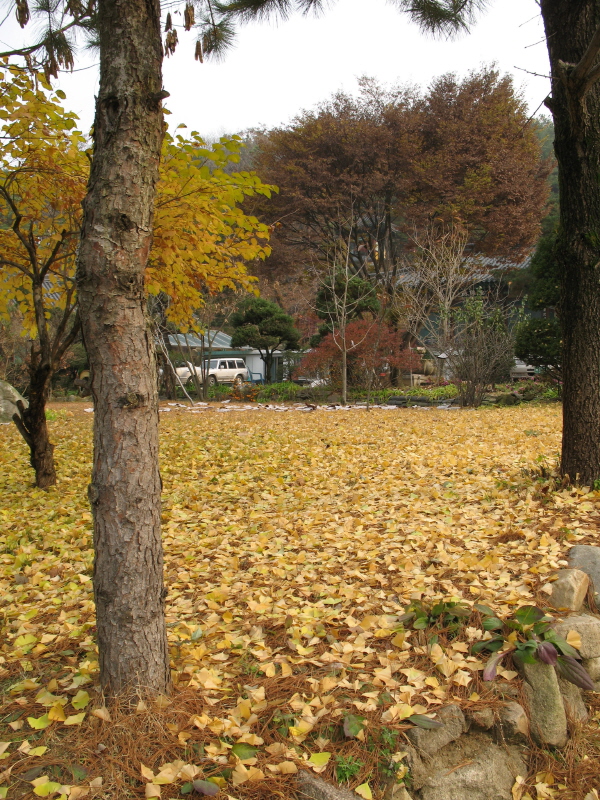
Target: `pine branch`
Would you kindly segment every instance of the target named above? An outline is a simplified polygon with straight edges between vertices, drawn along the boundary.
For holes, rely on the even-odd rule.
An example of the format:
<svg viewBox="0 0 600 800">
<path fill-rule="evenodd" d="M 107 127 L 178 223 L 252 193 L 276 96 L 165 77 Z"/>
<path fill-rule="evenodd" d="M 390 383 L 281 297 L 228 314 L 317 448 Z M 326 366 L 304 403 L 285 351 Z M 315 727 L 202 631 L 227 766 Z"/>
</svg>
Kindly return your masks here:
<svg viewBox="0 0 600 800">
<path fill-rule="evenodd" d="M 486 8 L 489 4 L 489 0 L 392 0 L 396 5 L 404 12 L 426 33 L 451 37 L 459 33 L 467 31 L 474 22 L 478 13 Z"/>
</svg>

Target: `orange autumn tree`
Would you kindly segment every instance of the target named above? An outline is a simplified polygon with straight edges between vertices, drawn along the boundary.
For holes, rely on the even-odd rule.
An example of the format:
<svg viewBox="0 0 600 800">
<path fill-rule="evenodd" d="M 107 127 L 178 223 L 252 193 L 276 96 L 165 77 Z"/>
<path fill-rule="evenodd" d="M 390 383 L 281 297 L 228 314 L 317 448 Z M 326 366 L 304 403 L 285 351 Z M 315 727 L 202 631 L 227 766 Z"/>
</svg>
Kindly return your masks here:
<svg viewBox="0 0 600 800">
<path fill-rule="evenodd" d="M 13 419 L 28 446 L 37 486 L 45 489 L 57 482 L 53 448 L 49 438 L 45 413 L 53 375 L 79 332 L 75 282 L 76 254 L 82 223 L 81 203 L 86 191 L 90 164 L 86 138 L 76 129 L 77 117 L 60 106 L 65 93 L 52 91 L 44 76 L 33 76 L 6 64 L 0 71 L 0 315 L 6 318 L 16 309 L 23 319 L 23 332 L 30 340 L 28 407 L 22 407 Z M 217 292 L 226 287 L 250 289 L 253 279 L 247 271 L 245 262 L 268 255 L 268 228 L 236 206 L 246 196 L 271 192 L 253 173 L 226 173 L 223 168 L 237 158 L 241 143 L 236 137 L 207 148 L 196 132 L 190 138 L 165 136 L 156 204 L 156 230 L 145 282 L 149 293 L 165 293 L 169 298 L 168 317 L 182 327 L 189 326 L 194 311 L 202 304 L 202 292 Z"/>
</svg>

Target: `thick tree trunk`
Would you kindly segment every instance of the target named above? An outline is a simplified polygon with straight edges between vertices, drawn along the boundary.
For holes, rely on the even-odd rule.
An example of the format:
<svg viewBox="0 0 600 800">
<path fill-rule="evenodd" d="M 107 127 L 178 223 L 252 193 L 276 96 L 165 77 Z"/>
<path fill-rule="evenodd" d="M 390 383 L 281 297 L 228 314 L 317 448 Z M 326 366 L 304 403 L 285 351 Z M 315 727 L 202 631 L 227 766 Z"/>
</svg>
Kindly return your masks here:
<svg viewBox="0 0 600 800">
<path fill-rule="evenodd" d="M 52 370 L 47 364 L 38 364 L 31 367 L 28 394 L 28 408 L 22 407 L 19 400 L 19 413 L 12 417 L 28 446 L 30 451 L 30 463 L 35 472 L 36 486 L 45 489 L 56 484 L 57 478 L 54 460 L 54 445 L 50 443 L 46 415 L 46 405 L 49 395 Z"/>
<path fill-rule="evenodd" d="M 95 402 L 93 475 L 88 493 L 94 516 L 95 568 L 94 577 L 101 683 L 114 694 L 135 688 L 151 692 L 164 692 L 169 686 L 168 654 L 164 614 L 163 561 L 160 525 L 160 477 L 158 467 L 158 404 L 154 344 L 145 306 L 144 275 L 151 243 L 155 190 L 163 135 L 160 14 L 159 0 L 100 0 L 98 25 L 100 37 L 100 83 L 94 128 L 94 155 L 86 200 L 77 278 L 83 335 L 90 362 L 92 394 Z"/>
<path fill-rule="evenodd" d="M 561 276 L 561 321 L 563 329 L 563 406 L 564 420 L 561 470 L 573 480 L 589 486 L 600 478 L 600 180 L 600 84 L 596 83 L 585 93 L 572 79 L 573 67 L 583 56 L 600 22 L 600 6 L 596 0 L 542 0 L 541 6 L 545 25 L 553 79 L 551 105 L 555 126 L 555 150 L 558 163 L 560 195 L 560 228 L 557 245 Z"/>
</svg>

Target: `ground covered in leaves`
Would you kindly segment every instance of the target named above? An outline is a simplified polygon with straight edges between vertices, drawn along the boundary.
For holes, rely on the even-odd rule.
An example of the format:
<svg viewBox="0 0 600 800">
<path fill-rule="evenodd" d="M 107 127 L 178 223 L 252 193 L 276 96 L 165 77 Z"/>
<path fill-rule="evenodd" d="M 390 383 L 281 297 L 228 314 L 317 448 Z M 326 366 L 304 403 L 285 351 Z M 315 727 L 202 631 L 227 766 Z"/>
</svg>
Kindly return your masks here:
<svg viewBox="0 0 600 800">
<path fill-rule="evenodd" d="M 358 790 L 363 797 L 380 798 L 389 779 L 410 780 L 402 763 L 403 731 L 411 724 L 426 724 L 440 706 L 457 701 L 467 709 L 493 705 L 501 699 L 493 684 L 482 683 L 483 659 L 469 650 L 484 634 L 476 610 L 450 629 L 443 619 L 423 630 L 404 629 L 398 618 L 411 602 L 429 610 L 438 601 L 486 604 L 505 617 L 521 604 L 544 603 L 549 577 L 561 566 L 571 543 L 597 543 L 600 493 L 558 486 L 552 477 L 560 447 L 560 408 L 551 406 L 451 411 L 417 409 L 296 413 L 246 412 L 192 416 L 176 409 L 161 416 L 165 577 L 174 692 L 151 703 L 106 708 L 97 686 L 92 587 L 91 518 L 85 494 L 90 471 L 92 414 L 60 407 L 50 425 L 59 467 L 60 483 L 48 493 L 33 489 L 24 445 L 13 427 L 0 427 L 0 798 L 89 798 L 180 797 L 192 792 L 243 798 L 292 797 L 294 773 L 304 766 Z M 580 798 L 593 788 L 600 750 L 589 756 L 598 714 L 585 732 L 579 731 L 561 764 L 537 753 L 538 772 L 528 777 L 515 796 Z M 508 660 L 498 679 L 519 684 Z"/>
</svg>

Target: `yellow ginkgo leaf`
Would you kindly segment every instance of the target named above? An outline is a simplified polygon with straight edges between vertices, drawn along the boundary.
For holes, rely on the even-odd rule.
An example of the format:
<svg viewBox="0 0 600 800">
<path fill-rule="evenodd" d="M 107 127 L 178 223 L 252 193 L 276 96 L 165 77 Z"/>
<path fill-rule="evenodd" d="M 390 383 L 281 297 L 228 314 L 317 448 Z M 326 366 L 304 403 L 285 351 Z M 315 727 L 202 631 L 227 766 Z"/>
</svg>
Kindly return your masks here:
<svg viewBox="0 0 600 800">
<path fill-rule="evenodd" d="M 161 798 L 161 790 L 160 786 L 151 783 L 147 783 L 145 789 L 145 798 Z"/>
<path fill-rule="evenodd" d="M 71 786 L 69 791 L 68 800 L 79 800 L 87 796 L 90 791 L 89 787 Z"/>
<path fill-rule="evenodd" d="M 153 781 L 154 784 L 159 785 L 171 784 L 174 783 L 178 776 L 179 768 L 177 768 L 173 765 L 169 764 L 158 773 L 155 777 Z"/>
<path fill-rule="evenodd" d="M 313 753 L 310 757 L 308 761 L 309 766 L 317 773 L 323 772 L 326 768 L 328 764 L 331 757 L 331 752 L 321 752 L 319 753 Z"/>
<path fill-rule="evenodd" d="M 237 786 L 249 780 L 249 771 L 247 767 L 240 762 L 239 762 L 232 771 L 231 778 L 233 785 Z"/>
<path fill-rule="evenodd" d="M 276 765 L 268 764 L 266 766 L 270 771 L 279 774 L 294 774 L 298 772 L 298 769 L 295 763 L 290 761 L 284 761 Z"/>
<path fill-rule="evenodd" d="M 63 724 L 66 725 L 81 725 L 86 715 L 86 711 L 76 715 L 72 715 L 67 717 Z"/>
<path fill-rule="evenodd" d="M 52 722 L 48 714 L 46 714 L 38 718 L 28 717 L 27 720 L 31 728 L 39 730 L 47 728 Z"/>
<path fill-rule="evenodd" d="M 79 690 L 75 696 L 71 701 L 71 704 L 75 709 L 80 710 L 84 709 L 90 702 L 90 698 L 88 692 L 83 690 Z"/>
<path fill-rule="evenodd" d="M 194 765 L 190 764 L 185 764 L 179 771 L 178 777 L 182 780 L 187 781 L 192 781 L 201 772 L 200 768 Z"/>
<path fill-rule="evenodd" d="M 354 789 L 355 793 L 362 797 L 366 800 L 372 800 L 373 797 L 371 789 L 368 783 L 364 783 Z"/>
<path fill-rule="evenodd" d="M 63 705 L 61 703 L 57 703 L 48 711 L 48 715 L 49 720 L 54 721 L 58 721 L 65 722 L 66 716 Z"/>
<path fill-rule="evenodd" d="M 39 784 L 34 787 L 33 792 L 37 795 L 43 797 L 47 797 L 58 792 L 61 788 L 61 784 L 47 780 L 43 783 Z"/>
<path fill-rule="evenodd" d="M 566 639 L 567 643 L 573 647 L 580 650 L 582 645 L 581 635 L 577 632 L 572 630 L 567 633 Z"/>
</svg>

